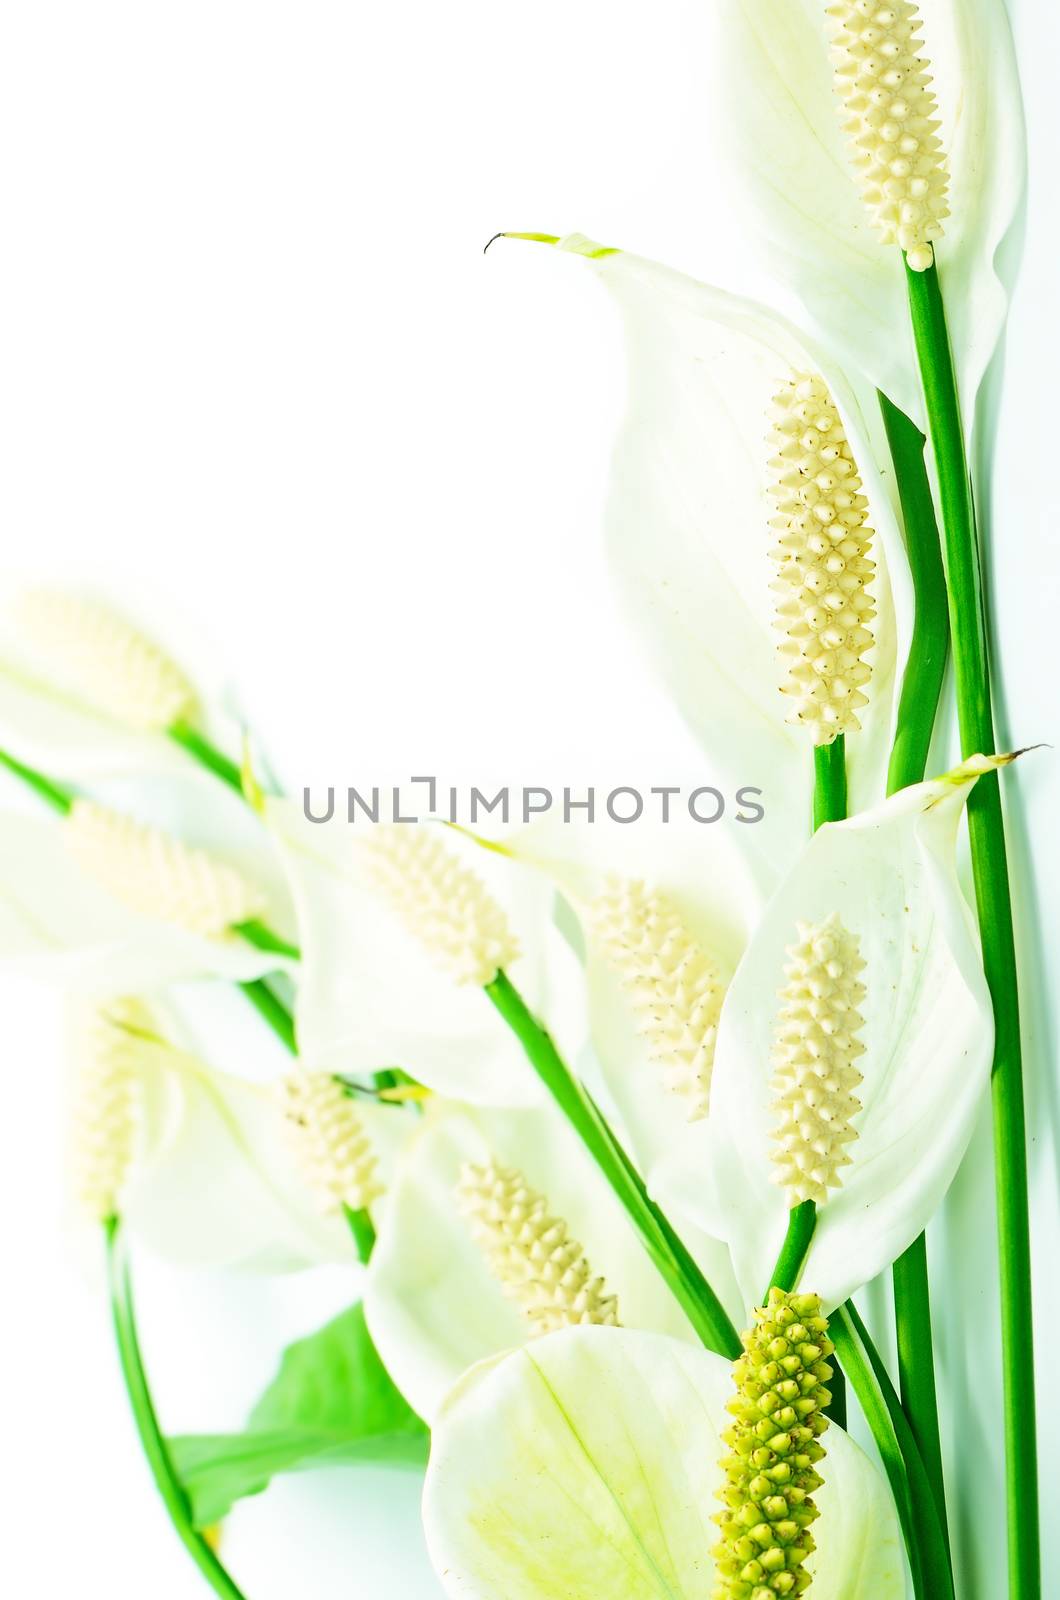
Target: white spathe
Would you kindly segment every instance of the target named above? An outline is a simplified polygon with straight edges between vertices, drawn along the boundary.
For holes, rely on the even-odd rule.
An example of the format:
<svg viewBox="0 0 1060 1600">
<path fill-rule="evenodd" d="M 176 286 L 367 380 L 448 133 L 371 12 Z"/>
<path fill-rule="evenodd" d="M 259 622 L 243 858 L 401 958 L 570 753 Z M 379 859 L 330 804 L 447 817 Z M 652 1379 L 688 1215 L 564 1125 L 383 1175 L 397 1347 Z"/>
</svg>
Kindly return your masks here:
<svg viewBox="0 0 1060 1600">
<path fill-rule="evenodd" d="M 973 921 L 957 879 L 955 852 L 958 825 L 968 793 L 980 773 L 1010 758 L 974 758 L 950 775 L 905 789 L 865 814 L 820 828 L 766 910 L 728 990 L 719 1029 L 709 1123 L 694 1125 L 648 1177 L 662 1204 L 728 1242 L 747 1305 L 760 1302 L 783 1241 L 789 1212 L 773 1156 L 778 1115 L 774 1100 L 771 1057 L 787 948 L 800 921 L 821 922 L 835 913 L 860 942 L 864 1055 L 858 1057 L 860 1106 L 840 1186 L 819 1209 L 817 1228 L 801 1282 L 831 1309 L 883 1270 L 924 1230 L 957 1171 L 988 1083 L 993 1043 L 992 1012 Z"/>
<path fill-rule="evenodd" d="M 809 828 L 813 782 L 812 733 L 787 721 L 791 701 L 779 692 L 786 673 L 779 662 L 771 497 L 773 443 L 767 438 L 774 398 L 794 373 L 822 376 L 841 420 L 868 503 L 875 614 L 861 730 L 846 741 L 852 809 L 866 806 L 881 792 L 893 731 L 898 686 L 908 647 L 911 613 L 910 581 L 873 388 L 766 306 L 728 294 L 656 263 L 571 235 L 558 248 L 584 257 L 620 305 L 630 367 L 628 409 L 614 452 L 607 516 L 608 555 L 625 609 L 672 697 L 724 785 L 761 787 L 766 820 L 747 830 L 747 848 L 760 850 L 775 871 L 788 869 Z"/>
<path fill-rule="evenodd" d="M 326 823 L 312 823 L 294 803 L 270 798 L 264 810 L 295 900 L 302 960 L 296 1011 L 299 1050 L 308 1067 L 355 1074 L 397 1066 L 439 1093 L 483 1105 L 534 1105 L 546 1094 L 517 1041 L 477 984 L 461 985 L 437 966 L 385 897 L 371 886 L 358 852 L 362 835 L 370 839 L 373 824 L 362 818 L 350 825 L 341 814 Z M 512 980 L 574 1058 L 583 1041 L 581 978 L 576 959 L 550 923 L 550 888 L 535 874 L 501 854 L 482 849 L 454 829 L 426 820 L 401 826 L 437 829 L 448 849 L 463 860 L 507 913 L 521 953 L 510 969 Z"/>
<path fill-rule="evenodd" d="M 647 1254 L 627 1214 L 560 1113 L 553 1106 L 510 1112 L 437 1103 L 403 1153 L 369 1268 L 364 1300 L 371 1333 L 392 1376 L 419 1414 L 431 1421 L 455 1380 L 472 1364 L 538 1337 L 533 1323 L 507 1294 L 492 1269 L 457 1193 L 464 1166 L 496 1164 L 514 1169 L 544 1198 L 550 1215 L 566 1224 L 569 1236 L 579 1244 L 593 1272 L 617 1298 L 620 1322 L 695 1340 L 687 1319 Z M 687 1229 L 685 1237 L 715 1289 L 732 1310 L 740 1304 L 725 1249 Z"/>
<path fill-rule="evenodd" d="M 801 297 L 818 336 L 923 426 L 923 413 L 908 318 L 903 260 L 899 248 L 882 244 L 863 201 L 842 123 L 847 113 L 834 89 L 826 0 L 718 0 L 710 9 L 713 33 L 704 62 L 704 100 L 713 121 L 703 158 L 720 166 L 729 180 L 732 205 L 765 248 L 773 271 Z M 966 422 L 971 425 L 977 393 L 1004 326 L 1008 296 L 995 268 L 995 256 L 1020 207 L 1025 179 L 1025 145 L 1019 82 L 1007 13 L 1002 0 L 922 0 L 923 50 L 937 95 L 942 149 L 948 165 L 950 214 L 935 250 L 949 315 Z"/>
<path fill-rule="evenodd" d="M 656 1334 L 608 1328 L 567 1329 L 506 1357 L 474 1368 L 452 1392 L 435 1424 L 423 1506 L 425 1530 L 432 1561 L 446 1593 L 458 1600 L 595 1600 L 606 1595 L 631 1600 L 700 1600 L 712 1592 L 718 1485 L 733 1384 L 730 1363 L 701 1349 Z M 823 1437 L 822 1487 L 813 1496 L 821 1514 L 812 1529 L 817 1548 L 808 1560 L 815 1600 L 902 1600 L 906 1590 L 898 1526 L 886 1482 L 843 1430 L 831 1426 Z"/>
</svg>

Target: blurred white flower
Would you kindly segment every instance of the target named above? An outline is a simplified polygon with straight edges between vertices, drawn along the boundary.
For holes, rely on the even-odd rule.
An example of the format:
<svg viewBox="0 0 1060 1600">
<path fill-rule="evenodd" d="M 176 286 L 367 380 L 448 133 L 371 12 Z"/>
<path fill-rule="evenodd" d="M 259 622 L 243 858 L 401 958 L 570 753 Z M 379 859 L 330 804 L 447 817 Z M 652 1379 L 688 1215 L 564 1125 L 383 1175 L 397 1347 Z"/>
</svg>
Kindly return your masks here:
<svg viewBox="0 0 1060 1600">
<path fill-rule="evenodd" d="M 573 1056 L 582 1048 L 584 1030 L 583 984 L 576 959 L 550 923 L 551 889 L 540 875 L 430 820 L 397 824 L 344 821 L 311 823 L 293 803 L 270 798 L 264 814 L 286 872 L 296 908 L 301 961 L 296 1010 L 299 1049 L 305 1064 L 356 1075 L 397 1066 L 435 1091 L 479 1105 L 536 1105 L 546 1093 L 515 1039 L 481 991 L 502 958 L 527 1002 Z"/>
</svg>

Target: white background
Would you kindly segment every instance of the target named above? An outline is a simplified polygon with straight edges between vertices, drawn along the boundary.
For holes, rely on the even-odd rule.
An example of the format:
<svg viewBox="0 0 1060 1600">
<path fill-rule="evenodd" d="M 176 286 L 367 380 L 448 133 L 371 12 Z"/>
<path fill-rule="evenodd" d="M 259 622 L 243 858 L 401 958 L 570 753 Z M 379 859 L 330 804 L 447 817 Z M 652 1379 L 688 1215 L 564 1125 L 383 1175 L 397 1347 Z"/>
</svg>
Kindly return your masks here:
<svg viewBox="0 0 1060 1600">
<path fill-rule="evenodd" d="M 0 114 L 2 519 L 12 570 L 96 579 L 119 594 L 145 583 L 222 645 L 240 694 L 293 782 L 345 782 L 431 771 L 461 780 L 588 782 L 630 748 L 640 763 L 664 757 L 673 723 L 646 694 L 602 583 L 597 550 L 603 476 L 623 393 L 622 355 L 609 306 L 580 264 L 522 245 L 481 246 L 496 229 L 581 230 L 745 290 L 756 281 L 704 174 L 701 69 L 706 1 L 540 0 L 532 7 L 475 0 L 381 5 L 184 0 L 184 4 L 5 5 L 0 12 Z M 0 1141 L 5 1237 L 0 1474 L 4 1475 L 5 1565 L 26 1567 L 20 1591 L 199 1600 L 205 1591 L 164 1524 L 126 1419 L 97 1284 L 74 1264 L 58 1192 L 60 1107 L 53 998 L 8 982 L 1 985 L 7 1109 Z M 1002 739 L 1059 739 L 1056 520 L 1056 84 L 1060 23 L 1038 0 L 1012 0 L 1029 117 L 1032 175 L 1025 262 L 1006 357 L 990 553 L 1002 669 Z M 414 1481 L 339 1472 L 285 1483 L 235 1516 L 227 1554 L 252 1599 L 435 1591 L 414 1537 Z M 157 1279 L 145 1283 L 145 1334 L 174 1426 L 236 1424 L 283 1340 L 344 1299 L 345 1282 L 244 1288 Z M 1058 760 L 1048 751 L 1027 760 L 1011 785 L 1026 971 L 1042 1346 L 1056 1326 L 1055 1038 L 1060 909 Z M 987 1286 L 966 1316 L 989 1352 L 992 1296 Z M 1056 1416 L 1055 1361 L 1042 1361 L 1042 1419 Z M 980 1579 L 983 1600 L 1002 1593 L 996 1565 Z M 989 1277 L 992 1219 L 982 1219 L 982 1272 Z M 1047 1511 L 1060 1510 L 1046 1470 Z"/>
</svg>

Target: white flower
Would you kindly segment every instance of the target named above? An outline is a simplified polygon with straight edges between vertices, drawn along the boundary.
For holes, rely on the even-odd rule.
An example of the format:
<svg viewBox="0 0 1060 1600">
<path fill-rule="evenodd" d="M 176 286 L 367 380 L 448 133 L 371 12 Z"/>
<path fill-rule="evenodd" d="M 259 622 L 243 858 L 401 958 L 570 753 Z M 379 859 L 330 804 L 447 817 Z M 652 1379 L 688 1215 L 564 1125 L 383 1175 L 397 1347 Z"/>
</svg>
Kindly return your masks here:
<svg viewBox="0 0 1060 1600">
<path fill-rule="evenodd" d="M 470 1364 L 538 1337 L 559 1321 L 607 1320 L 695 1339 L 687 1320 L 644 1249 L 623 1208 L 558 1111 L 551 1107 L 501 1111 L 435 1104 L 400 1161 L 369 1269 L 364 1301 L 372 1335 L 395 1381 L 421 1415 L 433 1418 L 446 1391 Z M 732 1306 L 739 1303 L 725 1251 L 687 1228 L 685 1236 L 718 1293 Z"/>
<path fill-rule="evenodd" d="M 732 1368 L 721 1358 L 656 1333 L 592 1327 L 565 1330 L 472 1370 L 453 1391 L 435 1422 L 424 1499 L 424 1523 L 431 1559 L 445 1592 L 456 1600 L 598 1600 L 601 1595 L 640 1600 L 699 1600 L 715 1591 L 716 1508 L 733 1390 Z M 902 1600 L 906 1590 L 898 1526 L 887 1485 L 843 1429 L 831 1427 L 826 1434 L 812 1535 L 816 1548 L 806 1561 L 814 1600 Z"/>
<path fill-rule="evenodd" d="M 774 268 L 800 295 L 820 337 L 923 426 L 922 406 L 909 334 L 903 264 L 898 242 L 884 243 L 878 223 L 888 223 L 914 251 L 913 265 L 924 267 L 933 238 L 946 296 L 967 424 L 972 422 L 975 397 L 1004 323 L 1007 299 L 994 259 L 1020 205 L 1024 179 L 1024 143 L 1019 85 L 1005 4 L 998 0 L 923 0 L 919 6 L 797 0 L 718 0 L 710 9 L 714 31 L 704 61 L 704 99 L 714 121 L 707 147 L 729 171 L 734 204 L 764 243 Z M 881 70 L 871 85 L 846 77 L 845 27 L 852 22 L 875 28 L 874 47 L 897 43 L 896 59 L 878 57 Z M 919 13 L 923 31 L 919 54 L 937 101 L 937 119 L 924 104 L 915 66 L 902 86 L 882 81 L 887 72 L 902 64 L 909 12 Z M 916 169 L 936 122 L 944 168 Z M 898 90 L 900 113 L 873 127 L 872 117 Z M 919 117 L 915 151 L 897 148 Z M 881 143 L 889 146 L 885 173 L 878 159 Z M 927 186 L 912 193 L 910 182 L 920 177 Z"/>
<path fill-rule="evenodd" d="M 437 823 L 349 823 L 338 813 L 329 823 L 310 823 L 292 802 L 269 800 L 265 814 L 294 896 L 302 957 L 296 1011 L 299 1048 L 306 1065 L 356 1075 L 396 1065 L 437 1092 L 482 1105 L 539 1105 L 546 1093 L 517 1043 L 481 990 L 503 960 L 528 1003 L 576 1053 L 583 1036 L 581 981 L 576 961 L 550 922 L 550 888 L 533 872 Z"/>
<path fill-rule="evenodd" d="M 144 991 L 185 977 L 216 976 L 241 983 L 293 965 L 288 958 L 259 949 L 230 930 L 233 918 L 260 917 L 279 937 L 290 935 L 292 918 L 291 902 L 259 823 L 237 796 L 218 783 L 175 777 L 110 785 L 103 804 L 79 799 L 68 817 L 42 811 L 0 812 L 0 959 L 66 987 L 109 994 Z"/>
<path fill-rule="evenodd" d="M 974 758 L 952 774 L 902 791 L 873 810 L 819 830 L 769 904 L 729 987 L 720 1023 L 709 1122 L 694 1124 L 649 1175 L 655 1194 L 679 1225 L 682 1217 L 728 1242 L 746 1303 L 755 1304 L 764 1292 L 785 1234 L 790 1206 L 810 1193 L 821 1208 L 803 1279 L 830 1309 L 886 1268 L 924 1229 L 957 1171 L 988 1083 L 993 1042 L 992 1011 L 972 919 L 958 884 L 955 862 L 957 828 L 970 787 L 996 759 Z M 802 1125 L 796 1138 L 784 1113 L 792 1069 L 819 1103 L 821 1090 L 801 1068 L 810 1065 L 804 1051 L 793 1060 L 785 1030 L 791 996 L 779 1002 L 788 950 L 800 924 L 823 924 L 836 917 L 845 931 L 842 953 L 833 932 L 810 957 L 805 975 L 819 1000 L 793 1021 L 825 1072 L 830 1106 L 839 1119 L 823 1142 L 801 1102 L 787 1105 Z M 777 1138 L 809 1154 L 814 1143 L 848 1162 L 807 1162 L 811 1186 L 786 1189 L 777 1183 Z M 830 1040 L 815 1032 L 820 1022 L 833 1031 Z"/>
<path fill-rule="evenodd" d="M 176 1264 L 286 1271 L 322 1262 L 355 1260 L 353 1241 L 342 1219 L 322 1217 L 317 1197 L 291 1151 L 284 1113 L 271 1087 L 223 1072 L 169 1040 L 177 1025 L 161 1019 L 140 1001 L 124 997 L 75 1004 L 70 1013 L 69 1048 L 75 1098 L 71 1170 L 81 1207 L 99 1221 L 118 1210 L 127 1231 L 148 1248 Z M 396 1144 L 402 1141 L 413 1120 L 402 1110 L 364 1102 L 357 1111 L 389 1173 Z"/>
<path fill-rule="evenodd" d="M 787 870 L 810 827 L 814 745 L 846 730 L 852 809 L 869 804 L 882 790 L 910 616 L 909 577 L 889 480 L 876 395 L 775 313 L 622 251 L 602 250 L 576 234 L 558 245 L 585 258 L 618 302 L 626 332 L 630 378 L 628 411 L 615 451 L 607 519 L 609 556 L 627 612 L 682 714 L 729 793 L 746 784 L 762 788 L 765 821 L 746 829 L 745 848 L 761 852 L 774 869 Z M 767 435 L 780 400 L 782 440 Z"/>
</svg>

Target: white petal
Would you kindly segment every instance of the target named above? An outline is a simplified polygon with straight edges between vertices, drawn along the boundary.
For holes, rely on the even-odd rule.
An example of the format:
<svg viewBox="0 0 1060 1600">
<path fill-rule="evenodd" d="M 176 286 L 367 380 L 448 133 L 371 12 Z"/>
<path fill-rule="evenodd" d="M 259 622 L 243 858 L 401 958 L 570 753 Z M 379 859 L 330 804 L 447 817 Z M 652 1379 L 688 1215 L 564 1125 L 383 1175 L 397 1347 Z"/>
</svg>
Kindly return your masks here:
<svg viewBox="0 0 1060 1600">
<path fill-rule="evenodd" d="M 903 265 L 899 249 L 883 245 L 873 230 L 856 185 L 834 93 L 823 0 L 718 0 L 707 67 L 712 120 L 711 155 L 728 170 L 736 210 L 746 209 L 752 229 L 765 244 L 773 269 L 801 296 L 821 339 L 922 424 L 922 407 L 910 337 Z M 938 98 L 943 147 L 948 155 L 952 210 L 936 253 L 947 292 L 966 419 L 971 422 L 976 394 L 1003 327 L 1007 297 L 994 269 L 994 256 L 1018 209 L 1024 182 L 1024 146 L 1019 85 L 1005 5 L 988 0 L 931 0 L 920 5 L 924 43 Z"/>
<path fill-rule="evenodd" d="M 438 969 L 380 895 L 368 889 L 355 870 L 356 827 L 338 817 L 330 823 L 311 824 L 293 804 L 270 801 L 267 816 L 296 901 L 302 962 L 296 1017 L 300 1050 L 307 1064 L 355 1074 L 397 1065 L 436 1091 L 478 1104 L 529 1105 L 540 1103 L 546 1094 L 516 1041 L 478 986 L 460 986 Z M 575 1051 L 581 1045 L 580 978 L 574 958 L 550 925 L 548 888 L 536 876 L 449 830 L 445 843 L 477 873 L 507 909 L 523 952 L 510 974 L 531 1007 L 547 1016 L 550 1028 Z"/>
<path fill-rule="evenodd" d="M 992 1014 L 972 920 L 956 879 L 955 842 L 960 815 L 979 766 L 904 790 L 870 812 L 821 829 L 769 906 L 728 991 L 719 1034 L 710 1125 L 691 1128 L 681 1148 L 653 1174 L 661 1201 L 729 1242 L 746 1301 L 755 1304 L 764 1292 L 786 1229 L 788 1201 L 772 1178 L 771 1047 L 786 948 L 794 941 L 797 921 L 822 921 L 834 912 L 860 941 L 866 997 L 859 1007 L 865 1019 L 856 1140 L 846 1148 L 852 1162 L 821 1211 L 803 1282 L 830 1307 L 842 1302 L 896 1258 L 926 1226 L 958 1168 L 989 1078 L 993 1037 Z"/>
<path fill-rule="evenodd" d="M 437 1106 L 401 1161 L 369 1270 L 364 1302 L 373 1338 L 396 1383 L 419 1414 L 430 1420 L 453 1383 L 471 1364 L 532 1339 L 535 1330 L 516 1302 L 506 1296 L 458 1203 L 457 1186 L 465 1163 L 482 1166 L 492 1161 L 517 1169 L 546 1201 L 551 1215 L 567 1224 L 569 1236 L 581 1245 L 594 1272 L 617 1298 L 621 1323 L 695 1339 L 686 1318 L 647 1255 L 624 1210 L 558 1111 L 551 1108 L 511 1112 Z M 731 1273 L 714 1287 L 733 1299 Z"/>
<path fill-rule="evenodd" d="M 560 1333 L 471 1372 L 452 1394 L 436 1423 L 424 1497 L 424 1522 L 431 1558 L 447 1594 L 466 1600 L 595 1600 L 605 1595 L 631 1600 L 700 1600 L 711 1591 L 716 1502 L 726 1403 L 733 1393 L 730 1366 L 719 1357 L 651 1333 L 584 1327 Z M 814 1526 L 813 1593 L 825 1600 L 901 1600 L 905 1590 L 896 1518 L 883 1480 L 842 1429 L 832 1428 L 825 1434 L 824 1484 L 815 1497 L 821 1514 Z"/>
<path fill-rule="evenodd" d="M 627 610 L 680 710 L 729 791 L 748 784 L 764 790 L 765 821 L 748 830 L 747 848 L 759 850 L 774 868 L 786 871 L 805 838 L 811 812 L 813 759 L 810 735 L 787 722 L 774 623 L 772 544 L 768 429 L 773 398 L 794 371 L 822 375 L 837 403 L 868 501 L 873 543 L 876 644 L 867 659 L 873 670 L 860 732 L 847 738 L 852 805 L 868 804 L 880 791 L 891 739 L 898 665 L 905 660 L 911 611 L 908 572 L 892 499 L 880 470 L 878 413 L 873 392 L 849 377 L 775 313 L 637 257 L 613 250 L 591 264 L 621 306 L 629 351 L 630 401 L 615 453 L 608 514 L 609 553 Z M 585 253 L 586 241 L 572 235 L 559 248 Z"/>
</svg>

